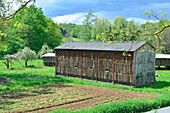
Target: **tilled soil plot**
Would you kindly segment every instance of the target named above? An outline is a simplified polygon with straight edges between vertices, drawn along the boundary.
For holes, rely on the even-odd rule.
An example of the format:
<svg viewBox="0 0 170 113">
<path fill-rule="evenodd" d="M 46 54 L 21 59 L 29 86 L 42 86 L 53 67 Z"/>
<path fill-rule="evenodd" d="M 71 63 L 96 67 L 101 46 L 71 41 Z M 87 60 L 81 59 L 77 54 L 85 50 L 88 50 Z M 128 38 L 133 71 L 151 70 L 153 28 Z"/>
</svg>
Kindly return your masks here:
<svg viewBox="0 0 170 113">
<path fill-rule="evenodd" d="M 153 98 L 159 95 L 136 92 L 126 91 L 125 91 L 113 89 L 109 89 L 93 87 L 78 86 L 62 85 L 50 85 L 50 86 L 31 88 L 25 90 L 13 91 L 8 92 L 0 93 L 0 113 L 7 113 L 32 112 L 36 112 L 45 113 L 49 111 L 51 111 L 58 108 L 65 108 L 71 110 L 81 109 L 84 108 L 88 108 L 94 105 L 114 101 L 112 102 L 120 101 L 132 98 Z"/>
</svg>

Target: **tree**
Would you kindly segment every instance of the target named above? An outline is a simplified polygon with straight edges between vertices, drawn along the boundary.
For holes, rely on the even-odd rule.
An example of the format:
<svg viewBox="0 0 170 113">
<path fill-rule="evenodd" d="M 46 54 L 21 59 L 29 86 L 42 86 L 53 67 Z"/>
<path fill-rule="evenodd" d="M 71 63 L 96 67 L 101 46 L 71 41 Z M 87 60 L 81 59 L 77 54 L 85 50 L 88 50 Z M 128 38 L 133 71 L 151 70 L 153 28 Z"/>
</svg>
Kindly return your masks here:
<svg viewBox="0 0 170 113">
<path fill-rule="evenodd" d="M 2 62 L 5 64 L 7 68 L 10 68 L 11 63 L 12 65 L 12 60 L 17 58 L 16 57 L 15 55 L 10 55 L 8 54 L 4 56 L 4 60 L 6 61 Z"/>
<path fill-rule="evenodd" d="M 25 9 L 21 11 L 15 16 L 14 20 L 15 24 L 14 28 L 17 29 L 17 35 L 23 39 L 24 39 L 26 43 L 25 45 L 29 47 L 37 52 L 38 52 L 44 43 L 46 43 L 52 48 L 59 45 L 62 41 L 63 36 L 62 35 L 59 26 L 53 22 L 50 18 L 45 17 L 41 8 L 37 8 L 36 6 L 32 5 L 28 7 L 23 8 Z"/>
<path fill-rule="evenodd" d="M 35 3 L 35 0 L 0 0 L 0 59 L 1 59 L 3 55 L 7 53 L 6 50 L 7 46 L 6 48 L 6 44 L 9 43 L 5 40 L 9 37 L 7 37 L 7 33 L 4 32 L 4 30 L 7 26 L 8 28 L 8 21 L 11 19 L 19 12 L 25 7 L 29 4 L 31 3 Z M 15 7 L 17 6 L 18 8 Z"/>
<path fill-rule="evenodd" d="M 94 13 L 91 9 L 86 16 L 85 14 L 85 19 L 84 19 L 82 28 L 80 32 L 79 31 L 79 36 L 82 40 L 87 41 L 91 40 L 92 39 L 91 35 L 92 37 L 92 28 L 96 19 L 96 16 L 92 13 Z"/>
<path fill-rule="evenodd" d="M 26 61 L 25 62 L 25 67 L 29 66 L 28 65 L 28 61 L 31 60 L 36 59 L 37 58 L 36 53 L 36 52 L 32 50 L 28 47 L 25 47 L 25 48 L 19 51 L 16 55 L 18 59 Z"/>
<path fill-rule="evenodd" d="M 53 49 L 50 49 L 48 45 L 46 44 L 44 44 L 41 49 L 38 53 L 38 55 L 41 59 L 42 55 L 43 55 L 47 53 L 53 52 Z"/>
<path fill-rule="evenodd" d="M 160 12 L 156 12 L 152 10 L 148 11 L 143 12 L 150 17 L 149 18 L 153 17 L 159 21 L 159 29 L 157 29 L 157 31 L 153 34 L 159 37 L 158 35 L 164 31 L 165 29 L 170 28 L 170 23 L 168 22 L 166 16 L 167 18 L 167 15 L 165 11 L 166 10 L 161 10 Z"/>
<path fill-rule="evenodd" d="M 99 19 L 97 18 L 94 24 L 93 30 L 94 29 L 95 29 L 96 39 L 101 41 L 105 41 L 108 40 L 109 36 L 110 38 L 111 28 L 111 22 L 108 20 L 104 18 Z"/>
<path fill-rule="evenodd" d="M 141 34 L 140 35 L 143 39 L 148 41 L 152 43 L 153 39 L 154 39 L 154 35 L 150 35 L 153 34 L 154 34 L 154 33 L 158 26 L 157 27 L 157 23 L 153 23 L 148 21 L 145 23 L 140 25 L 141 30 Z"/>
<path fill-rule="evenodd" d="M 158 21 L 157 24 L 157 28 L 152 29 L 152 31 L 155 31 L 151 34 L 147 34 L 150 35 L 154 36 L 154 40 L 157 40 L 158 42 L 156 46 L 157 52 L 159 53 L 161 53 L 166 50 L 165 49 L 164 45 L 166 44 L 166 40 L 165 42 L 164 39 L 166 35 L 163 34 L 168 31 L 166 30 L 170 28 L 170 23 L 167 19 L 166 17 L 167 15 L 165 11 L 163 10 L 162 10 L 158 12 L 156 12 L 152 10 L 148 11 L 145 11 L 145 14 L 149 16 L 150 19 L 152 17 Z"/>
<path fill-rule="evenodd" d="M 141 31 L 140 30 L 139 26 L 138 25 L 133 22 L 135 21 L 128 21 L 124 18 L 120 16 L 115 18 L 113 23 L 112 25 L 112 29 L 111 33 L 112 35 L 110 40 L 113 41 L 135 41 L 139 39 L 139 35 Z"/>
<path fill-rule="evenodd" d="M 164 48 L 165 49 L 161 51 L 163 52 L 161 53 L 170 54 L 170 40 L 169 42 L 170 38 L 170 28 L 167 28 L 167 29 L 163 31 L 162 36 L 164 37 L 163 40 L 164 43 L 162 45 Z"/>
<path fill-rule="evenodd" d="M 79 38 L 79 33 L 81 29 L 82 26 L 80 25 L 76 25 L 71 31 L 71 36 L 75 38 Z"/>
<path fill-rule="evenodd" d="M 52 19 L 47 18 L 46 20 L 47 24 L 47 28 L 44 30 L 47 32 L 47 36 L 43 44 L 42 45 L 45 43 L 48 45 L 49 45 L 50 48 L 53 48 L 59 45 L 63 42 L 63 37 L 61 33 L 61 31 L 58 25 L 51 20 Z"/>
<path fill-rule="evenodd" d="M 20 11 L 30 3 L 33 3 L 31 2 L 35 3 L 35 0 L 0 0 L 0 24 L 2 21 L 6 21 L 12 18 Z M 18 6 L 18 9 L 14 9 L 14 6 Z"/>
<path fill-rule="evenodd" d="M 69 38 L 73 35 L 71 33 L 73 28 L 78 25 L 71 23 L 65 24 L 67 23 L 60 23 L 59 26 L 61 30 L 62 34 L 65 38 Z"/>
<path fill-rule="evenodd" d="M 63 40 L 63 37 L 60 30 L 59 26 L 52 21 L 53 20 L 45 16 L 44 15 L 41 8 L 37 8 L 36 6 L 32 5 L 28 6 L 30 7 L 25 7 L 20 11 L 11 19 L 10 20 L 3 23 L 3 26 L 0 26 L 0 58 L 1 58 L 6 54 L 12 54 L 17 52 L 19 48 L 20 49 L 23 48 L 26 46 L 37 52 L 40 50 L 44 43 L 45 43 L 51 47 L 49 48 L 53 48 L 61 44 Z"/>
</svg>

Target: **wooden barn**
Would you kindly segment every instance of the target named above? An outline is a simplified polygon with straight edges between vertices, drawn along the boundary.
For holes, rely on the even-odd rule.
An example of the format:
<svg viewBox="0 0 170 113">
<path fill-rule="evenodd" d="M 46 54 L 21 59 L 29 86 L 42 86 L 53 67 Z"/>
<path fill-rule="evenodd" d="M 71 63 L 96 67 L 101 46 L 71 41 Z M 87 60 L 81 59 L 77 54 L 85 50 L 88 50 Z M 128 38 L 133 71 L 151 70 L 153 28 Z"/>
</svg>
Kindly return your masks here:
<svg viewBox="0 0 170 113">
<path fill-rule="evenodd" d="M 118 84 L 123 84 L 135 86 L 135 87 L 142 86 L 145 84 L 150 84 L 154 82 L 155 80 L 155 48 L 146 42 L 140 41 L 142 42 L 118 42 L 113 44 L 109 44 L 104 42 L 68 42 L 55 48 L 56 60 L 56 65 L 55 69 L 56 71 L 56 75 L 60 75 L 76 77 L 91 79 L 98 81 L 103 81 L 112 82 Z"/>
<path fill-rule="evenodd" d="M 45 66 L 55 66 L 55 53 L 47 53 L 42 56 L 43 62 Z"/>
<path fill-rule="evenodd" d="M 159 70 L 160 68 L 160 66 L 164 66 L 168 69 L 170 69 L 170 54 L 156 54 L 156 67 L 157 65 Z"/>
</svg>

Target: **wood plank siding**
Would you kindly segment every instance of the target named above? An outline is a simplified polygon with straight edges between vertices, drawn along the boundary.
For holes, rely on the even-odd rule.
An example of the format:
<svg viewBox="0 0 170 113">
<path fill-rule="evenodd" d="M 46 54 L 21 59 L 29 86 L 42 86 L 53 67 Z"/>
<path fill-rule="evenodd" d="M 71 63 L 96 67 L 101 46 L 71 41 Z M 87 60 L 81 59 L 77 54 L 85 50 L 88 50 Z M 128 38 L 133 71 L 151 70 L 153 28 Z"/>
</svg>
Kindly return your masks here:
<svg viewBox="0 0 170 113">
<path fill-rule="evenodd" d="M 84 79 L 90 79 L 98 81 L 102 81 L 111 82 L 118 84 L 123 84 L 137 86 L 135 87 L 141 86 L 145 84 L 149 84 L 154 82 L 155 80 L 155 68 L 154 70 L 155 64 L 155 48 L 149 45 L 148 43 L 144 42 L 123 42 L 113 45 L 107 45 L 107 43 L 72 43 L 72 42 L 60 46 L 55 48 L 55 52 L 56 56 L 55 55 L 56 67 L 55 65 L 56 71 L 56 75 L 62 75 L 67 76 L 78 77 Z M 125 52 L 129 54 L 127 55 L 123 55 Z M 94 44 L 94 48 L 93 46 L 92 44 Z"/>
<path fill-rule="evenodd" d="M 98 52 L 94 51 L 77 51 L 63 50 L 60 50 L 56 51 L 56 53 L 57 57 L 56 58 L 56 75 L 60 75 L 71 76 L 75 77 L 92 79 L 102 81 L 106 81 L 115 83 L 128 84 L 134 83 L 131 78 L 133 76 L 132 65 L 132 57 L 124 57 L 122 54 L 122 52 L 110 52 L 102 51 Z"/>
</svg>

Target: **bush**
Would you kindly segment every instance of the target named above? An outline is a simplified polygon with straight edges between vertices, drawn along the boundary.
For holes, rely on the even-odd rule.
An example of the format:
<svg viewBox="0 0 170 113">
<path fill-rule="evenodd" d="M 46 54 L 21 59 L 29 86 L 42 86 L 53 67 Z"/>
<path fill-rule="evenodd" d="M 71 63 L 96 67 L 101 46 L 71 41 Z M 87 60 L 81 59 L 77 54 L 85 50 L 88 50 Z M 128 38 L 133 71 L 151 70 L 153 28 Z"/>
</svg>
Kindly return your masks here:
<svg viewBox="0 0 170 113">
<path fill-rule="evenodd" d="M 74 111 L 74 113 L 128 113 L 145 112 L 151 110 L 160 108 L 161 107 L 169 106 L 170 104 L 170 95 L 168 94 L 164 95 L 163 95 L 153 99 L 148 99 L 130 100 L 118 102 L 112 102 L 105 104 L 98 105 L 93 107 L 89 109 L 81 110 Z"/>
</svg>

